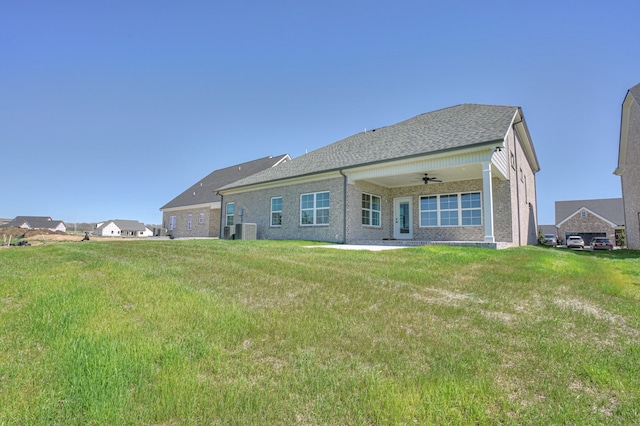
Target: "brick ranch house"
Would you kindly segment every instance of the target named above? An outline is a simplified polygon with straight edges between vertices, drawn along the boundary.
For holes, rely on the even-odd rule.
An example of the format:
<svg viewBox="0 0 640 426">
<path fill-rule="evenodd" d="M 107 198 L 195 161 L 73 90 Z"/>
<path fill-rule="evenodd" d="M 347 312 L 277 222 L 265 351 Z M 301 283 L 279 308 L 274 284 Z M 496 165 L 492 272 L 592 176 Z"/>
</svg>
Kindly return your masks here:
<svg viewBox="0 0 640 426">
<path fill-rule="evenodd" d="M 259 159 L 216 170 L 194 184 L 160 208 L 163 216 L 162 225 L 172 237 L 218 237 L 220 233 L 220 220 L 221 198 L 215 191 L 220 187 L 290 160 L 290 155 L 286 155 L 264 157 Z"/>
<path fill-rule="evenodd" d="M 630 249 L 640 250 L 640 129 L 640 83 L 628 90 L 623 102 L 619 146 L 618 166 L 613 173 L 621 177 L 622 194 L 624 207 L 626 246 Z"/>
<path fill-rule="evenodd" d="M 498 248 L 537 243 L 537 211 L 535 174 L 540 168 L 521 107 L 464 104 L 420 115 L 393 125 L 357 134 L 220 188 L 223 208 L 221 227 L 243 222 L 256 224 L 258 239 L 299 239 L 342 243 L 413 244 L 438 243 L 480 245 Z"/>
<path fill-rule="evenodd" d="M 619 245 L 624 224 L 623 202 L 622 198 L 579 200 L 555 201 L 555 212 L 557 235 L 564 243 L 569 236 L 578 235 L 583 238 L 585 245 L 589 245 L 592 237 L 608 237 L 617 245 Z"/>
</svg>

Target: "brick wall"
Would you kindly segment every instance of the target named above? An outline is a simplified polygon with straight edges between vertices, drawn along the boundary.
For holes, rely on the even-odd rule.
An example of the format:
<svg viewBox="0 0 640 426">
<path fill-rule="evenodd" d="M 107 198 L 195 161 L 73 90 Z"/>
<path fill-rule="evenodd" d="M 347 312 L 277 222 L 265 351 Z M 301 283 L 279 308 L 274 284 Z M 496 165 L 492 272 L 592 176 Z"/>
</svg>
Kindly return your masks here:
<svg viewBox="0 0 640 426">
<path fill-rule="evenodd" d="M 513 213 L 511 230 L 515 245 L 537 244 L 537 210 L 536 187 L 535 175 L 526 158 L 525 153 L 516 134 L 512 128 L 506 138 L 507 149 L 509 156 L 509 178 L 511 209 Z"/>
<path fill-rule="evenodd" d="M 324 180 L 276 187 L 228 195 L 223 197 L 223 212 L 227 203 L 235 202 L 235 210 L 234 223 L 257 223 L 257 239 L 294 239 L 315 241 L 342 242 L 344 238 L 343 225 L 343 178 L 339 176 Z M 330 225 L 304 226 L 300 224 L 300 194 L 319 192 L 330 191 Z M 282 225 L 275 227 L 270 226 L 271 201 L 272 197 L 282 197 Z M 241 219 L 239 213 L 241 208 L 244 213 Z"/>
<path fill-rule="evenodd" d="M 625 227 L 627 247 L 631 249 L 640 250 L 640 224 L 639 219 L 640 207 L 640 109 L 637 103 L 632 103 L 630 109 L 627 149 L 625 171 L 621 177 L 622 191 L 624 200 L 625 220 Z"/>
<path fill-rule="evenodd" d="M 219 225 L 220 209 L 213 209 L 208 206 L 196 207 L 188 206 L 179 210 L 163 211 L 163 228 L 168 229 L 170 216 L 176 216 L 176 229 L 172 231 L 168 231 L 171 235 L 177 238 L 192 237 L 219 237 Z M 192 214 L 192 226 L 190 230 L 188 228 L 188 215 Z M 204 214 L 204 223 L 199 222 L 200 213 Z"/>
</svg>

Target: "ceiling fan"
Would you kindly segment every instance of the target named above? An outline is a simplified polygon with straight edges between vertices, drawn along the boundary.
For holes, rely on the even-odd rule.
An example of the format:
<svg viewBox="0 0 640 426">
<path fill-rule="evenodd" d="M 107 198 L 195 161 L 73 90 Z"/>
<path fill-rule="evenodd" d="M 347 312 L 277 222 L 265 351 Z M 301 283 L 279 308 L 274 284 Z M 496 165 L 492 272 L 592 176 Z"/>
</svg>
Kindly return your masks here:
<svg viewBox="0 0 640 426">
<path fill-rule="evenodd" d="M 430 182 L 441 182 L 443 181 L 436 178 L 438 177 L 431 177 L 427 174 L 429 173 L 425 173 L 423 177 L 420 179 L 426 184 L 428 184 Z"/>
</svg>

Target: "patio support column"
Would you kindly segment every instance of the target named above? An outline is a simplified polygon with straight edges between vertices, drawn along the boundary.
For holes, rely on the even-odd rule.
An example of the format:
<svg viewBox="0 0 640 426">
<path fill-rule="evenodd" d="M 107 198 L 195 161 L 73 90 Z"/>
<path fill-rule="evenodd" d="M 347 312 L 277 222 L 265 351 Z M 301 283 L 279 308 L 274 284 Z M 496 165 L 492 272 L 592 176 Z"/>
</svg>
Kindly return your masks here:
<svg viewBox="0 0 640 426">
<path fill-rule="evenodd" d="M 483 205 L 484 227 L 484 242 L 495 243 L 494 232 L 493 209 L 492 182 L 491 162 L 483 162 L 482 165 L 483 191 Z"/>
</svg>

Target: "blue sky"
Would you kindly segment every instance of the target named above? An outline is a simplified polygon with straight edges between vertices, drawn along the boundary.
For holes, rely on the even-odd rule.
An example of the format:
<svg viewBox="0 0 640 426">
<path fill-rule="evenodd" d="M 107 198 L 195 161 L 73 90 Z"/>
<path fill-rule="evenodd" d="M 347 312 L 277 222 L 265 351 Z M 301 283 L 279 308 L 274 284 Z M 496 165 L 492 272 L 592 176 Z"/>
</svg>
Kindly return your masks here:
<svg viewBox="0 0 640 426">
<path fill-rule="evenodd" d="M 393 124 L 419 114 L 467 102 L 522 106 L 542 170 L 536 175 L 539 223 L 554 223 L 554 201 L 621 197 L 619 177 L 612 175 L 617 163 L 621 105 L 627 90 L 640 81 L 640 44 L 637 29 L 640 4 L 637 0 L 508 2 L 504 1 L 275 1 L 60 1 L 2 2 L 0 12 L 0 217 L 44 215 L 69 222 L 93 222 L 111 219 L 134 219 L 150 224 L 162 223 L 159 208 L 212 170 L 266 156 L 288 153 L 295 157 L 364 130 Z"/>
</svg>

